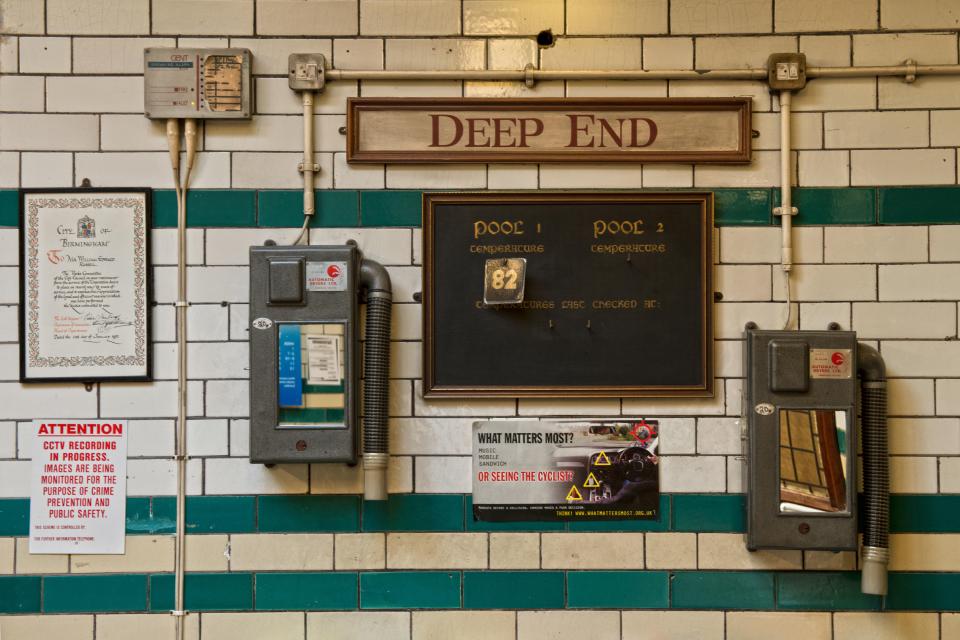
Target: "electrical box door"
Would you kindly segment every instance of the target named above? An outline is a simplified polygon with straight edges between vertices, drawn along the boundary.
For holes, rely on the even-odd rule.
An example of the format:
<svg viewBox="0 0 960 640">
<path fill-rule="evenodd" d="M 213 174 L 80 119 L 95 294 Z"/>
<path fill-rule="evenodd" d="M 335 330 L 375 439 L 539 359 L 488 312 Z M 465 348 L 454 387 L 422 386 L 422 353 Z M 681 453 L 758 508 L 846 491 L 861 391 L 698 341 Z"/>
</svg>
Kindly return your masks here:
<svg viewBox="0 0 960 640">
<path fill-rule="evenodd" d="M 743 391 L 745 434 L 745 483 L 748 521 L 747 546 L 751 549 L 769 548 L 842 550 L 857 548 L 857 350 L 856 333 L 840 331 L 772 331 L 746 330 L 744 356 L 746 380 Z"/>
<path fill-rule="evenodd" d="M 358 301 L 357 286 L 359 255 L 355 246 L 259 246 L 250 248 L 250 462 L 268 463 L 291 462 L 355 462 L 357 455 L 358 331 L 357 327 Z"/>
</svg>

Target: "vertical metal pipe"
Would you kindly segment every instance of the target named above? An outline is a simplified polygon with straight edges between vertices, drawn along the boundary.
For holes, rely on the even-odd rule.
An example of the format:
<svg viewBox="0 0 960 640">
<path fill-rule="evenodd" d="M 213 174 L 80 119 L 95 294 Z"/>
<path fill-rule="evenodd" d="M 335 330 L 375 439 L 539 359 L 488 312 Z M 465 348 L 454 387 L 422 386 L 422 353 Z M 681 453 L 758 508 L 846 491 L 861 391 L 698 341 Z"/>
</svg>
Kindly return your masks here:
<svg viewBox="0 0 960 640">
<path fill-rule="evenodd" d="M 303 116 L 304 122 L 303 126 L 304 140 L 303 167 L 304 199 L 304 216 L 312 216 L 315 211 L 314 182 L 314 95 L 312 91 L 302 91 Z"/>
<path fill-rule="evenodd" d="M 175 597 L 174 614 L 176 621 L 176 637 L 181 640 L 185 637 L 186 612 L 184 602 L 185 560 L 185 516 L 187 453 L 187 429 L 186 424 L 188 403 L 187 356 L 187 275 L 186 266 L 187 244 L 187 194 L 197 146 L 197 124 L 195 119 L 187 119 L 185 125 L 186 159 L 183 186 L 177 185 L 178 215 L 177 223 L 178 251 L 178 292 L 176 304 L 176 312 L 178 356 L 178 411 L 176 441 L 177 493 L 176 500 L 175 549 Z"/>
<path fill-rule="evenodd" d="M 781 220 L 781 268 L 784 275 L 786 308 L 786 319 L 784 325 L 785 330 L 790 328 L 791 318 L 792 223 L 793 208 L 792 201 L 791 109 L 792 103 L 792 91 L 784 90 L 779 93 L 780 109 L 780 164 L 781 174 L 780 178 L 781 200 L 780 216 Z"/>
</svg>

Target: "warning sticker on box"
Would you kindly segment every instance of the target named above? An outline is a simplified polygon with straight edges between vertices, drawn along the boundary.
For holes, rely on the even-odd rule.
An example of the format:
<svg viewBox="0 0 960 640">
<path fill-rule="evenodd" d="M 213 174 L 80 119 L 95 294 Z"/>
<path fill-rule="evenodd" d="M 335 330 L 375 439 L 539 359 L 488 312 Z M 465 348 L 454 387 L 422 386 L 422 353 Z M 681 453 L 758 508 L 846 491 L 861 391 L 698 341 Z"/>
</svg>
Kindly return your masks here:
<svg viewBox="0 0 960 640">
<path fill-rule="evenodd" d="M 345 291 L 347 287 L 347 262 L 307 262 L 306 267 L 307 291 Z"/>
<path fill-rule="evenodd" d="M 853 367 L 852 349 L 810 349 L 810 378 L 829 379 L 848 379 L 852 377 Z"/>
</svg>

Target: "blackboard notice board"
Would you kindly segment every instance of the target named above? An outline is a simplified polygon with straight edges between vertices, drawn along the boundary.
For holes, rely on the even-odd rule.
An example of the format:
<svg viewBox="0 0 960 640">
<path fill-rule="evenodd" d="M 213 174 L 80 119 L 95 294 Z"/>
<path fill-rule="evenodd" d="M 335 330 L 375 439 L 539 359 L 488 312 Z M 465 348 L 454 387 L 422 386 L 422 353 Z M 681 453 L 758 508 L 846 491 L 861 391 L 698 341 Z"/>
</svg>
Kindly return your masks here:
<svg viewBox="0 0 960 640">
<path fill-rule="evenodd" d="M 423 205 L 424 283 L 424 395 L 428 397 L 509 396 L 711 396 L 713 391 L 712 342 L 712 253 L 713 199 L 711 193 L 425 193 Z M 483 303 L 485 261 L 491 258 L 526 258 L 525 296 L 521 305 L 489 306 Z"/>
</svg>

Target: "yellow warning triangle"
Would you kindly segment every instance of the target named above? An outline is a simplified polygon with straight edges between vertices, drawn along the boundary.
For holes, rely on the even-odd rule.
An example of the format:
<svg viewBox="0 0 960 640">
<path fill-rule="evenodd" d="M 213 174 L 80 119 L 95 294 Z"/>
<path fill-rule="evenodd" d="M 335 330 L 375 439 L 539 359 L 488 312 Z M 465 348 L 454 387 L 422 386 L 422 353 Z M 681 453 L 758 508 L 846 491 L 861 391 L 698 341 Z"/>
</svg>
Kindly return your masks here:
<svg viewBox="0 0 960 640">
<path fill-rule="evenodd" d="M 600 451 L 599 453 L 593 462 L 594 466 L 611 466 L 611 463 L 605 451 Z"/>
<path fill-rule="evenodd" d="M 566 501 L 582 501 L 583 498 L 576 485 L 572 485 L 566 497 Z"/>
<path fill-rule="evenodd" d="M 597 488 L 601 486 L 594 474 L 591 472 L 584 483 L 584 488 Z"/>
</svg>

